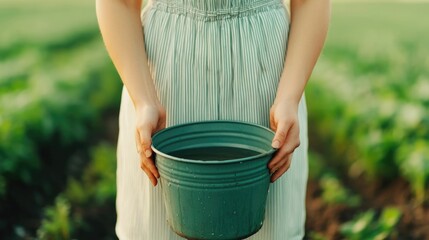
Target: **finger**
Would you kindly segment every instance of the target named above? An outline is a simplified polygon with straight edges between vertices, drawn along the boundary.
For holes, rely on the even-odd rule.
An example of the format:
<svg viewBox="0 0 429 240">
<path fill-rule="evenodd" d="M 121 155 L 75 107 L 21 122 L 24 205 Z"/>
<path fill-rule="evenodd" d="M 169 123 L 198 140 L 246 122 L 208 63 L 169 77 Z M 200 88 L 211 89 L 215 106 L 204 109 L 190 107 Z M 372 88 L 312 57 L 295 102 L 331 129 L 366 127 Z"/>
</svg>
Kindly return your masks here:
<svg viewBox="0 0 429 240">
<path fill-rule="evenodd" d="M 141 130 L 140 129 L 140 134 L 141 148 L 144 150 L 140 153 L 140 157 L 144 165 L 151 171 L 153 175 L 159 178 L 159 174 L 157 169 L 152 159 L 151 158 L 152 154 L 151 145 L 151 132 L 145 128 Z"/>
<path fill-rule="evenodd" d="M 160 176 L 158 171 L 156 167 L 152 158 L 147 158 L 142 154 L 140 155 L 142 163 L 142 164 L 151 171 L 152 174 L 157 178 L 161 177 Z"/>
<path fill-rule="evenodd" d="M 296 125 L 295 123 L 289 131 L 288 137 L 287 135 L 286 139 L 285 144 L 278 150 L 268 165 L 270 169 L 274 166 L 276 165 L 289 154 L 292 154 L 297 147 L 299 147 L 300 143 L 299 136 L 299 128 L 297 124 Z"/>
<path fill-rule="evenodd" d="M 270 170 L 273 169 L 280 164 L 281 165 L 282 160 L 287 158 L 288 157 L 293 154 L 294 150 L 290 151 L 289 149 L 291 148 L 285 144 L 277 153 L 270 161 L 268 165 L 268 167 Z"/>
<path fill-rule="evenodd" d="M 147 167 L 143 164 L 141 164 L 141 168 L 146 174 L 152 183 L 153 186 L 156 186 L 157 184 L 157 179 L 155 177 Z"/>
<path fill-rule="evenodd" d="M 277 165 L 281 163 L 283 159 L 286 159 L 289 154 L 291 154 L 288 150 L 289 147 L 288 147 L 286 143 L 282 148 L 281 147 L 270 161 L 267 168 L 272 169 Z"/>
<path fill-rule="evenodd" d="M 299 126 L 299 124 L 297 121 L 296 124 L 295 122 L 291 128 L 290 128 L 286 141 L 290 143 L 289 147 L 286 151 L 291 153 L 292 152 L 297 148 L 300 146 Z"/>
<path fill-rule="evenodd" d="M 280 167 L 271 177 L 271 182 L 274 182 L 284 174 L 289 168 L 291 164 L 291 161 L 286 161 L 285 164 Z"/>
<path fill-rule="evenodd" d="M 289 130 L 290 126 L 286 124 L 286 123 L 282 121 L 277 124 L 277 129 L 274 137 L 272 141 L 272 147 L 278 149 L 284 144 Z"/>
<path fill-rule="evenodd" d="M 293 153 L 289 154 L 288 154 L 279 161 L 278 162 L 274 164 L 269 167 L 270 173 L 271 174 L 278 170 L 280 167 L 286 163 L 286 161 L 290 161 Z"/>
<path fill-rule="evenodd" d="M 152 153 L 151 146 L 152 143 L 151 138 L 152 133 L 150 129 L 151 128 L 145 127 L 139 129 L 140 141 L 140 145 L 142 149 L 142 152 L 146 158 L 147 158 L 151 157 Z"/>
</svg>

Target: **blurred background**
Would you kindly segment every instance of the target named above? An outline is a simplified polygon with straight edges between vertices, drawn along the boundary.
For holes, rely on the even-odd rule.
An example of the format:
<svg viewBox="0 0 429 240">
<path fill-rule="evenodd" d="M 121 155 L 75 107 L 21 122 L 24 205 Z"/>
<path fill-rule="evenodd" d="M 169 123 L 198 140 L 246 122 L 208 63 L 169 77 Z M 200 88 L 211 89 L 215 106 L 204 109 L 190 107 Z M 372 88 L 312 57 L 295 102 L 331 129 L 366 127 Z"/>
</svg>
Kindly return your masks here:
<svg viewBox="0 0 429 240">
<path fill-rule="evenodd" d="M 309 112 L 310 146 L 310 176 L 308 184 L 306 238 L 318 240 L 329 239 L 429 239 L 429 34 L 429 1 L 338 1 L 333 1 L 333 15 L 326 45 L 306 90 Z M 115 192 L 116 148 L 121 82 L 105 50 L 97 25 L 94 1 L 67 1 L 41 0 L 34 2 L 19 0 L 2 0 L 0 12 L 0 239 L 115 239 Z"/>
</svg>

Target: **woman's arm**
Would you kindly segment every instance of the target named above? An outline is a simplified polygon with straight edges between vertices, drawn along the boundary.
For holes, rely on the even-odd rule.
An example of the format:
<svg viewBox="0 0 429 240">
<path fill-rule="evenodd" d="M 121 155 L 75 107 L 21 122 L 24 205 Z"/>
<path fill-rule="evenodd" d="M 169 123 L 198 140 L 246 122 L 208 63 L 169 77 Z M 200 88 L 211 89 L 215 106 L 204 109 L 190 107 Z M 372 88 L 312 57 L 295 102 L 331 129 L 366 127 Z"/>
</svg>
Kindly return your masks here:
<svg viewBox="0 0 429 240">
<path fill-rule="evenodd" d="M 132 100 L 136 113 L 137 121 L 136 132 L 136 147 L 141 159 L 141 167 L 146 173 L 155 186 L 159 175 L 151 157 L 152 153 L 151 148 L 151 136 L 154 131 L 165 127 L 165 112 L 158 100 L 153 81 L 149 72 L 147 56 L 144 46 L 144 36 L 140 17 L 142 0 L 96 0 L 96 11 L 100 30 L 107 50 Z"/>
<path fill-rule="evenodd" d="M 330 0 L 291 0 L 290 6 L 291 10 L 291 25 L 288 44 L 288 48 L 283 73 L 278 88 L 276 100 L 290 100 L 298 103 L 303 93 L 306 84 L 309 78 L 317 60 L 324 44 L 328 28 L 330 16 Z"/>
<path fill-rule="evenodd" d="M 293 151 L 300 145 L 299 136 L 298 109 L 299 102 L 303 94 L 305 87 L 323 47 L 327 32 L 330 18 L 330 0 L 291 0 L 290 8 L 291 12 L 291 24 L 288 43 L 288 49 L 286 54 L 284 67 L 279 84 L 275 100 L 270 113 L 270 124 L 272 129 L 276 131 L 275 137 L 273 139 L 272 146 L 279 149 L 275 156 L 270 162 L 268 166 L 273 174 L 271 179 L 273 182 L 281 176 L 289 167 Z"/>
</svg>

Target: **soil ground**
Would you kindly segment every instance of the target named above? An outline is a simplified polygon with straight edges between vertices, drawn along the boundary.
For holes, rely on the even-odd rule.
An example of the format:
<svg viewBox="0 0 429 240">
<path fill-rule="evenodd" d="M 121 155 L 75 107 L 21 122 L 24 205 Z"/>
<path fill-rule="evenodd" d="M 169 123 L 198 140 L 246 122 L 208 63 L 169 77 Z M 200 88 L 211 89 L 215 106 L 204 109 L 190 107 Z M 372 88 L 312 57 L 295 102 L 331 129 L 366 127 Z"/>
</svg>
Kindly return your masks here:
<svg viewBox="0 0 429 240">
<path fill-rule="evenodd" d="M 380 210 L 387 206 L 393 206 L 398 208 L 402 211 L 402 216 L 397 226 L 396 231 L 391 239 L 424 240 L 429 239 L 429 203 L 417 204 L 412 201 L 413 197 L 410 191 L 410 186 L 404 181 L 400 179 L 387 183 L 376 183 L 370 184 L 362 179 L 357 179 L 348 183 L 348 187 L 360 195 L 363 201 L 361 206 L 353 208 L 343 205 L 330 205 L 325 203 L 321 197 L 321 188 L 317 180 L 309 180 L 308 184 L 306 204 L 307 204 L 307 216 L 306 227 L 307 233 L 316 232 L 324 236 L 328 239 L 343 239 L 339 232 L 341 224 L 352 219 L 358 213 L 370 209 Z M 311 239 L 308 235 L 306 239 Z"/>
</svg>

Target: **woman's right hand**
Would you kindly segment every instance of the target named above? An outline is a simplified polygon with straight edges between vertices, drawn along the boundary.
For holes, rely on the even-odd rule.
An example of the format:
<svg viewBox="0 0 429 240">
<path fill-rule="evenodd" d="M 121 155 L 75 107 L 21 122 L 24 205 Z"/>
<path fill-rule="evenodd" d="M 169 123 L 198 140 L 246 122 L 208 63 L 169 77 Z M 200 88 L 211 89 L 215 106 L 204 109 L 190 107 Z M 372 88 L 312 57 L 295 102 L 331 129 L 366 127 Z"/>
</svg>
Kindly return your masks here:
<svg viewBox="0 0 429 240">
<path fill-rule="evenodd" d="M 136 145 L 137 151 L 140 157 L 140 167 L 146 174 L 149 178 L 153 185 L 153 186 L 157 186 L 157 180 L 160 176 L 158 171 L 154 163 L 153 156 L 151 148 L 152 140 L 152 135 L 156 132 L 164 128 L 166 123 L 166 113 L 164 108 L 159 104 L 155 105 L 148 105 L 136 108 L 136 130 L 135 134 L 136 138 Z"/>
</svg>

